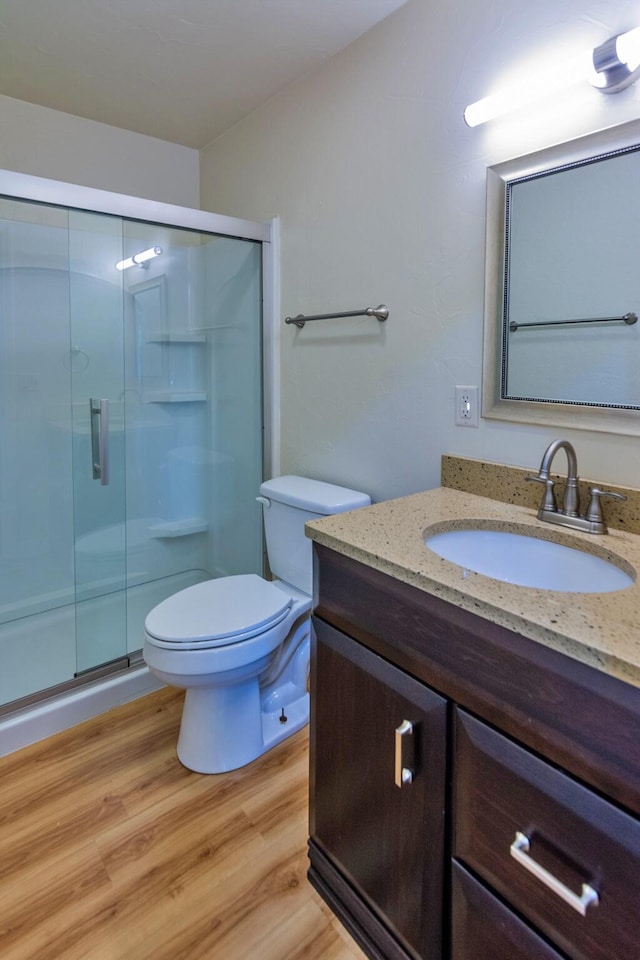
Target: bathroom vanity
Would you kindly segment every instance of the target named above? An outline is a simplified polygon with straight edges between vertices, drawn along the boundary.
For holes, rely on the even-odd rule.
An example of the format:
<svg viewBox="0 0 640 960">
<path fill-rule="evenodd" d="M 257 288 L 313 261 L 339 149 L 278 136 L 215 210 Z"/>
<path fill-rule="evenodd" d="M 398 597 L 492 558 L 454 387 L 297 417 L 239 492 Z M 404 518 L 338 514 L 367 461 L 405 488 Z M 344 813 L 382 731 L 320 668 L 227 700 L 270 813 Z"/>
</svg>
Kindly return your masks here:
<svg viewBox="0 0 640 960">
<path fill-rule="evenodd" d="M 517 587 L 471 573 L 427 551 L 422 536 L 433 523 L 510 523 L 553 538 L 530 510 L 442 488 L 307 525 L 316 553 L 315 642 L 312 657 L 310 862 L 309 879 L 371 958 L 451 960 L 631 960 L 640 956 L 640 731 L 640 586 L 605 594 L 568 594 Z M 575 534 L 582 549 L 604 551 L 640 570 L 640 537 L 614 530 L 604 539 Z"/>
</svg>

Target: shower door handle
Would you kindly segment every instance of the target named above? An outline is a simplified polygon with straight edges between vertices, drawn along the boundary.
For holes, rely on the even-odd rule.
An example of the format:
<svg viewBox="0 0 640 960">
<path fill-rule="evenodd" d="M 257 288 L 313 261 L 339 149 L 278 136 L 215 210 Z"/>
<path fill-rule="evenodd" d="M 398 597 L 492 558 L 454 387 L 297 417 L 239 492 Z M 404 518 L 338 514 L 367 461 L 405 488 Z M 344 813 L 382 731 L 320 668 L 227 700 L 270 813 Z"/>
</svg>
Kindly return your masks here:
<svg viewBox="0 0 640 960">
<path fill-rule="evenodd" d="M 92 469 L 92 478 L 100 480 L 101 485 L 108 485 L 109 481 L 108 412 L 108 399 L 95 400 L 91 397 L 90 402 L 91 447 Z"/>
</svg>

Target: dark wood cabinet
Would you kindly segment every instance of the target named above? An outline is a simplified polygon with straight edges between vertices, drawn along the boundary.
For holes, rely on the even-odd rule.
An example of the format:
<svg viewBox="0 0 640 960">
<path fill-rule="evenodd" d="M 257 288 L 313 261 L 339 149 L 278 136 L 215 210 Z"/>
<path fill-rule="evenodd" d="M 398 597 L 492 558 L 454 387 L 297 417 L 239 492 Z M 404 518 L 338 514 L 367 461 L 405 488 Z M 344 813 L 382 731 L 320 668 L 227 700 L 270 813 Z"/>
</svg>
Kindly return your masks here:
<svg viewBox="0 0 640 960">
<path fill-rule="evenodd" d="M 318 583 L 312 663 L 311 712 L 310 880 L 374 960 L 640 960 L 640 915 L 634 906 L 640 897 L 640 690 L 324 547 L 316 546 Z M 395 786 L 396 730 L 407 719 L 415 732 L 400 760 L 415 774 L 407 789 Z M 591 887 L 599 900 L 588 905 Z"/>
<path fill-rule="evenodd" d="M 451 960 L 565 960 L 562 956 L 547 942 L 458 864 L 454 862 L 452 874 L 452 931 Z"/>
<path fill-rule="evenodd" d="M 640 921 L 635 906 L 640 874 L 640 822 L 532 753 L 524 749 L 465 712 L 456 709 L 455 724 L 453 827 L 452 854 L 571 957 L 607 960 L 640 955 Z"/>
<path fill-rule="evenodd" d="M 314 858 L 316 847 L 329 859 L 410 955 L 441 958 L 444 871 L 444 848 L 446 701 L 428 688 L 322 621 L 316 621 L 316 639 L 312 664 L 313 713 L 311 724 L 313 766 L 312 779 L 313 806 L 311 816 L 312 872 L 323 869 Z"/>
</svg>

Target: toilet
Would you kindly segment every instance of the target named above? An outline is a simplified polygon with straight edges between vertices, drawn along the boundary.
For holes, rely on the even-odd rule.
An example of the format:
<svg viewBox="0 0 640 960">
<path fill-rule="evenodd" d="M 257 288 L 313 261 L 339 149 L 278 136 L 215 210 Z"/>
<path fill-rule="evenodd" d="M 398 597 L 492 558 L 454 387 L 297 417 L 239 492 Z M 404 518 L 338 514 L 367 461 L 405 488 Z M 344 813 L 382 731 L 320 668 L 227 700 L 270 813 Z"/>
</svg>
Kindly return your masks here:
<svg viewBox="0 0 640 960">
<path fill-rule="evenodd" d="M 262 483 L 258 500 L 262 504 L 269 564 L 275 579 L 270 582 L 254 574 L 228 576 L 199 583 L 177 593 L 157 605 L 146 617 L 143 655 L 151 673 L 166 684 L 187 689 L 176 753 L 184 766 L 199 773 L 220 773 L 244 766 L 308 723 L 309 712 L 308 675 L 310 648 L 312 589 L 312 545 L 303 532 L 306 521 L 366 506 L 372 502 L 366 494 L 324 482 L 296 476 L 283 476 Z"/>
</svg>

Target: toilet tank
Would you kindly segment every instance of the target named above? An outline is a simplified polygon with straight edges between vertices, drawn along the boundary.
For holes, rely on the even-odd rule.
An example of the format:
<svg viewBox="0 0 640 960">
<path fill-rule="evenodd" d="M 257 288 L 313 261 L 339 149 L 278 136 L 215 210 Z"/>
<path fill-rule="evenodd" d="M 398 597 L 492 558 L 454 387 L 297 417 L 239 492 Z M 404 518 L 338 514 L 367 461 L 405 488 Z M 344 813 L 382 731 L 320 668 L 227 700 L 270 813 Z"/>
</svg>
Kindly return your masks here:
<svg viewBox="0 0 640 960">
<path fill-rule="evenodd" d="M 312 594 L 312 542 L 305 536 L 304 526 L 307 521 L 369 505 L 371 501 L 368 495 L 354 490 L 321 481 L 295 476 L 282 476 L 264 482 L 260 488 L 265 526 L 265 535 L 270 568 L 274 576 L 292 585 L 308 595 Z"/>
</svg>

